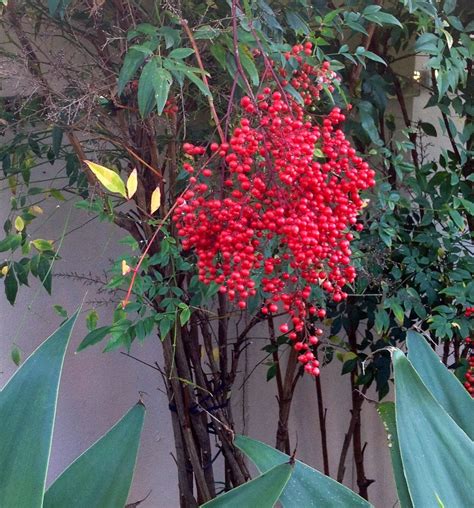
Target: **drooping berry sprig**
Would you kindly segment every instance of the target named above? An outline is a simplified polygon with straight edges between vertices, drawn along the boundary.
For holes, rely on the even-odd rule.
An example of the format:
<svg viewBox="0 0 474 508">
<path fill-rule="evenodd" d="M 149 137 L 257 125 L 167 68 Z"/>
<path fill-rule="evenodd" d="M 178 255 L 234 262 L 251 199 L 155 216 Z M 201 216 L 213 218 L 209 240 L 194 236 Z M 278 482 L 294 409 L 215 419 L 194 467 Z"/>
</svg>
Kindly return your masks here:
<svg viewBox="0 0 474 508">
<path fill-rule="evenodd" d="M 182 166 L 190 175 L 190 187 L 177 202 L 174 218 L 184 250 L 193 249 L 198 259 L 199 279 L 206 284 L 214 283 L 241 309 L 245 309 L 249 298 L 262 291 L 264 297 L 263 314 L 284 311 L 290 319 L 279 327 L 292 340 L 306 371 L 314 375 L 319 374 L 319 364 L 310 348 L 317 344 L 322 331 L 309 324 L 309 316 L 324 318 L 326 312 L 313 304 L 313 287 L 320 287 L 337 303 L 347 297 L 343 287 L 355 280 L 356 272 L 351 263 L 351 228 L 361 229 L 356 218 L 364 204 L 360 192 L 374 185 L 374 172 L 362 158 L 357 155 L 341 128 L 346 116 L 336 106 L 326 115 L 314 115 L 323 88 L 333 91 L 333 84 L 337 77 L 326 62 L 320 68 L 304 60 L 311 51 L 311 43 L 295 46 L 286 59 L 295 58 L 296 66 L 290 77 L 285 69 L 266 70 L 262 79 L 264 87 L 254 99 L 246 95 L 240 100 L 239 119 L 228 141 L 210 144 L 219 164 L 209 164 L 205 159 L 205 148 L 187 143 L 183 147 L 190 160 Z"/>
</svg>

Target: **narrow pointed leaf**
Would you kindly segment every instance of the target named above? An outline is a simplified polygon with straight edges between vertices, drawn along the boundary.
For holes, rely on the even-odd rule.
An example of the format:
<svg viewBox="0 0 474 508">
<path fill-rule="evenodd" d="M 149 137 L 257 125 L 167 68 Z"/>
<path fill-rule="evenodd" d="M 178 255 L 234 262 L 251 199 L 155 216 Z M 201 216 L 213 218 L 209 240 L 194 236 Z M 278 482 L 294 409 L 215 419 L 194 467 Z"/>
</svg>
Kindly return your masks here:
<svg viewBox="0 0 474 508">
<path fill-rule="evenodd" d="M 161 192 L 160 187 L 156 187 L 151 196 L 150 213 L 153 214 L 159 209 L 161 202 Z"/>
<path fill-rule="evenodd" d="M 471 439 L 474 440 L 474 400 L 465 389 L 453 373 L 443 365 L 438 356 L 429 345 L 423 336 L 413 331 L 409 331 L 407 335 L 408 358 L 423 382 L 438 402 Z"/>
<path fill-rule="evenodd" d="M 297 460 L 295 464 L 294 471 L 292 476 L 280 497 L 279 501 L 284 508 L 304 507 L 309 508 L 315 507 L 322 508 L 339 508 L 343 506 L 354 508 L 359 507 L 368 508 L 372 505 L 349 489 L 341 484 Z M 234 444 L 247 455 L 261 472 L 265 472 L 279 464 L 288 462 L 289 456 L 259 441 L 238 435 Z"/>
<path fill-rule="evenodd" d="M 136 192 L 137 190 L 138 184 L 138 180 L 137 171 L 135 167 L 132 172 L 130 174 L 127 180 L 126 187 L 127 185 L 127 193 L 128 199 L 131 199 Z"/>
<path fill-rule="evenodd" d="M 86 160 L 84 161 L 93 173 L 104 187 L 110 192 L 117 193 L 126 198 L 127 194 L 124 182 L 118 174 L 114 171 L 105 167 L 90 161 Z"/>
<path fill-rule="evenodd" d="M 439 502 L 448 507 L 472 506 L 472 465 L 474 458 L 474 443 L 441 406 L 426 387 L 410 362 L 401 351 L 395 350 L 393 357 L 395 384 L 396 423 L 402 460 L 408 487 L 413 504 L 415 507 L 437 506 Z"/>
<path fill-rule="evenodd" d="M 292 474 L 293 468 L 288 462 L 274 467 L 255 479 L 231 490 L 204 504 L 201 508 L 240 508 L 247 507 L 272 508 L 278 500 L 281 494 Z"/>
<path fill-rule="evenodd" d="M 161 67 L 157 69 L 157 70 L 153 77 L 153 86 L 155 94 L 155 99 L 157 107 L 157 111 L 160 116 L 162 114 L 166 104 L 173 79 L 169 71 Z"/>
<path fill-rule="evenodd" d="M 56 480 L 47 491 L 44 498 L 44 508 L 110 508 L 121 507 L 125 505 L 133 476 L 143 423 L 145 411 L 143 404 L 139 403 L 134 406 L 123 418 L 102 437 L 71 464 Z"/>
<path fill-rule="evenodd" d="M 76 312 L 34 352 L 17 371 L 0 393 L 0 507 L 25 507 L 32 508 L 41 507 L 49 459 L 59 384 L 65 353 L 77 315 Z"/>
<path fill-rule="evenodd" d="M 387 434 L 388 444 L 390 452 L 392 467 L 397 491 L 401 508 L 412 508 L 413 506 L 404 474 L 402 461 L 400 451 L 396 425 L 395 406 L 394 402 L 384 402 L 377 405 L 377 411 L 384 425 Z"/>
</svg>

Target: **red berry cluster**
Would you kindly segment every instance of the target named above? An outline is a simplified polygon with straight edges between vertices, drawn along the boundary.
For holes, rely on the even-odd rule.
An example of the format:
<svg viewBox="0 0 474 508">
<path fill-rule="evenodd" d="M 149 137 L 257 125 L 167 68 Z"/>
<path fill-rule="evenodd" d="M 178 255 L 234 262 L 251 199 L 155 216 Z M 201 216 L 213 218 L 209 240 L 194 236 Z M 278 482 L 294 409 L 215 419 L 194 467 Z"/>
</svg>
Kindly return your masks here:
<svg viewBox="0 0 474 508">
<path fill-rule="evenodd" d="M 465 380 L 464 385 L 467 390 L 472 397 L 474 397 L 474 353 L 469 354 L 468 364 L 468 368 L 465 376 Z"/>
<path fill-rule="evenodd" d="M 254 99 L 246 96 L 241 99 L 241 118 L 228 141 L 209 146 L 219 164 L 200 158 L 197 165 L 193 158 L 205 152 L 204 148 L 187 143 L 183 147 L 191 161 L 182 166 L 191 174 L 190 187 L 178 201 L 174 218 L 184 249 L 194 249 L 197 255 L 200 280 L 207 284 L 215 281 L 232 302 L 236 299 L 239 309 L 245 309 L 249 297 L 256 295 L 258 288 L 263 291 L 265 302 L 261 310 L 265 314 L 283 311 L 289 315 L 291 323 L 281 324 L 280 331 L 292 340 L 306 371 L 314 375 L 319 373 L 319 364 L 310 348 L 318 343 L 322 330 L 306 324 L 310 315 L 324 319 L 325 311 L 312 305 L 312 287 L 321 286 L 336 303 L 347 297 L 342 287 L 354 281 L 356 273 L 350 263 L 352 234 L 350 228 L 357 225 L 357 216 L 364 203 L 358 193 L 374 185 L 374 171 L 358 156 L 339 126 L 346 118 L 337 106 L 321 118 L 307 111 L 317 104 L 322 87 L 331 88 L 335 75 L 326 64 L 319 68 L 304 62 L 304 55 L 310 53 L 311 45 L 307 43 L 293 47 L 292 55 L 300 65 L 289 78 L 284 68 L 278 70 L 281 82 L 275 82 L 276 72 L 267 68 L 263 79 L 266 85 Z M 304 106 L 285 87 L 289 84 L 301 94 Z"/>
<path fill-rule="evenodd" d="M 472 307 L 467 307 L 465 311 L 465 315 L 468 319 L 469 318 L 474 315 L 474 306 L 470 306 Z"/>
</svg>

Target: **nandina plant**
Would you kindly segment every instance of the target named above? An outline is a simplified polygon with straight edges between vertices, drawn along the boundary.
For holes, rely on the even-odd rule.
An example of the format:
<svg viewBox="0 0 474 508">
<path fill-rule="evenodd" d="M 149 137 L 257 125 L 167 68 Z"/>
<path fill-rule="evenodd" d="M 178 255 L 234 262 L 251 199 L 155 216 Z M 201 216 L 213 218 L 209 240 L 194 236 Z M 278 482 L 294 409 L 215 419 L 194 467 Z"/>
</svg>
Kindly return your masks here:
<svg viewBox="0 0 474 508">
<path fill-rule="evenodd" d="M 185 153 L 194 160 L 182 166 L 190 174 L 189 187 L 178 200 L 174 216 L 178 234 L 185 250 L 194 249 L 196 253 L 199 278 L 206 285 L 213 284 L 243 311 L 249 300 L 256 297 L 263 302 L 261 313 L 267 315 L 282 313 L 284 321 L 279 328 L 281 333 L 288 336 L 299 353 L 298 360 L 309 374 L 319 375 L 319 362 L 313 353 L 322 332 L 310 318 L 325 318 L 325 309 L 316 307 L 320 301 L 312 288 L 321 288 L 337 303 L 348 296 L 343 287 L 354 282 L 356 274 L 351 262 L 350 243 L 354 237 L 350 230 L 353 226 L 361 230 L 356 218 L 364 204 L 359 192 L 375 185 L 375 173 L 356 153 L 340 126 L 346 117 L 337 106 L 324 115 L 320 107 L 320 94 L 325 86 L 330 94 L 337 78 L 327 62 L 320 67 L 311 62 L 312 42 L 296 46 L 284 56 L 293 63 L 291 74 L 283 68 L 275 68 L 264 55 L 265 70 L 261 79 L 262 87 L 256 96 L 244 96 L 240 101 L 239 120 L 229 139 L 209 146 L 214 155 L 207 156 L 205 148 L 186 143 L 184 147 Z"/>
</svg>

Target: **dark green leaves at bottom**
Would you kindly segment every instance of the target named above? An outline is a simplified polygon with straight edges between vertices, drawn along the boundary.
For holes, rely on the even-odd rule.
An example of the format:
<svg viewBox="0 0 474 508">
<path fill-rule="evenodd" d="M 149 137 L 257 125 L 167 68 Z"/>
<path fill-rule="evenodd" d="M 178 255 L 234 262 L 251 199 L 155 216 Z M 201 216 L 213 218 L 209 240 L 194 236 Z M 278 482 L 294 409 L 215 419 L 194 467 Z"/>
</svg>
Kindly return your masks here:
<svg viewBox="0 0 474 508">
<path fill-rule="evenodd" d="M 295 461 L 295 465 L 293 474 L 280 497 L 279 501 L 284 508 L 302 507 L 307 508 L 315 507 L 322 508 L 358 507 L 368 508 L 372 505 L 352 491 L 343 485 L 299 461 Z M 245 436 L 236 436 L 235 445 L 252 460 L 260 472 L 265 472 L 279 464 L 288 462 L 289 456 L 259 441 L 251 439 Z"/>
<path fill-rule="evenodd" d="M 282 492 L 291 476 L 294 467 L 287 462 L 274 467 L 255 479 L 233 489 L 202 505 L 202 508 L 249 508 L 253 507 L 257 508 L 272 508 L 278 500 Z"/>
<path fill-rule="evenodd" d="M 386 431 L 389 444 L 392 467 L 394 477 L 400 505 L 403 508 L 411 508 L 413 505 L 411 500 L 403 470 L 403 464 L 401 458 L 397 430 L 396 425 L 395 406 L 394 402 L 384 402 L 377 405 L 377 411 L 384 425 Z"/>
<path fill-rule="evenodd" d="M 474 458 L 474 443 L 446 412 L 424 384 L 410 362 L 401 351 L 395 350 L 393 358 L 395 385 L 396 423 L 404 471 L 413 505 L 419 507 L 435 507 L 441 504 L 447 507 L 457 507 L 472 506 L 472 466 Z"/>
<path fill-rule="evenodd" d="M 113 427 L 101 438 L 71 464 L 56 480 L 47 491 L 44 498 L 44 508 L 112 508 L 121 507 L 125 505 L 132 480 L 144 417 L 145 407 L 139 402 Z"/>
<path fill-rule="evenodd" d="M 36 508 L 42 505 L 56 407 L 59 382 L 65 353 L 77 315 L 76 313 L 45 341 L 23 364 L 0 393 L 0 507 L 21 507 Z"/>
</svg>

